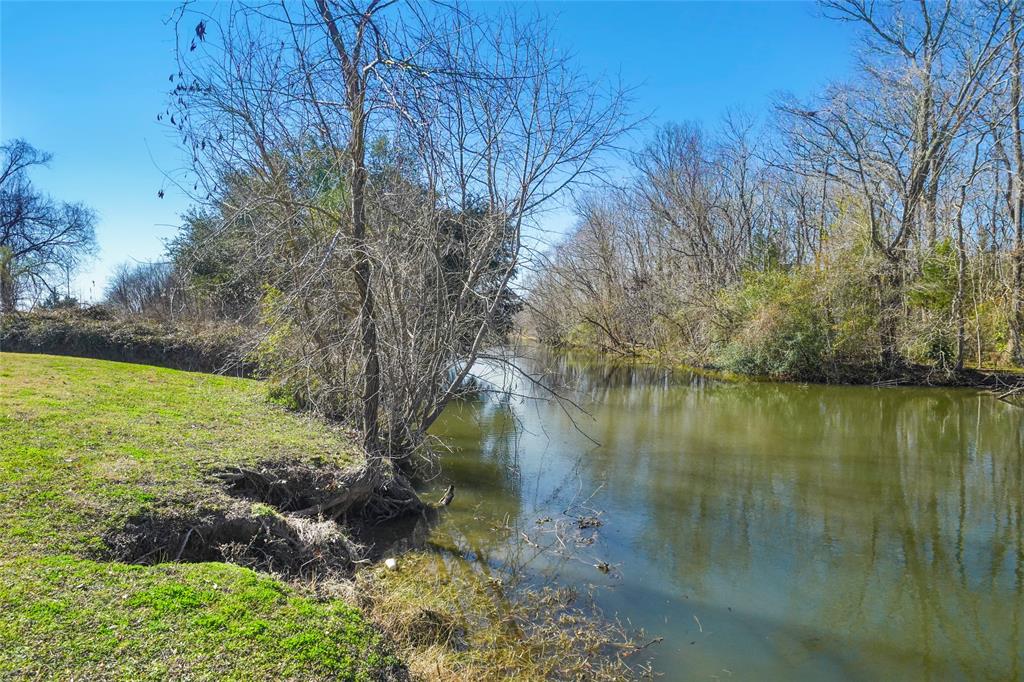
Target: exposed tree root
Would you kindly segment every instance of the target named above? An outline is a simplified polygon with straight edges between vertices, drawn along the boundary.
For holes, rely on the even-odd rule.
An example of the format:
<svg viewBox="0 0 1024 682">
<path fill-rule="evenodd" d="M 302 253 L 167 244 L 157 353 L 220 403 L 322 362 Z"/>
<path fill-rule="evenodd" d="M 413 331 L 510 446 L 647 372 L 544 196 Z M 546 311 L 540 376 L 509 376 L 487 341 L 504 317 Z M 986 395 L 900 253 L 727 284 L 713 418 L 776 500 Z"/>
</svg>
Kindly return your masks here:
<svg viewBox="0 0 1024 682">
<path fill-rule="evenodd" d="M 269 504 L 296 517 L 309 518 L 325 518 L 338 521 L 350 520 L 373 524 L 380 524 L 406 515 L 423 513 L 431 509 L 419 499 L 411 482 L 397 471 L 386 474 L 378 472 L 376 468 L 366 467 L 350 470 L 311 467 L 299 464 L 277 464 L 258 469 L 242 469 L 220 472 L 216 476 L 226 484 L 229 494 Z"/>
<path fill-rule="evenodd" d="M 276 514 L 270 509 L 245 510 L 241 503 L 238 508 L 223 512 L 210 512 L 187 516 L 153 514 L 130 519 L 121 531 L 107 535 L 107 545 L 114 559 L 131 563 L 152 564 L 170 561 L 188 562 L 226 561 L 291 578 L 305 578 L 328 575 L 349 576 L 363 549 L 349 540 L 337 524 L 327 521 L 317 521 Z"/>
<path fill-rule="evenodd" d="M 224 508 L 157 512 L 129 519 L 123 528 L 104 538 L 112 559 L 132 563 L 226 561 L 292 578 L 345 577 L 351 575 L 357 565 L 382 555 L 381 545 L 389 547 L 404 535 L 423 536 L 422 529 L 435 514 L 434 507 L 423 503 L 408 480 L 400 474 L 383 476 L 368 468 L 349 470 L 295 463 L 276 463 L 254 468 L 235 468 L 214 473 L 230 497 Z M 393 528 L 376 537 L 372 529 L 402 517 L 411 519 L 397 535 Z M 349 539 L 358 535 L 365 545 Z"/>
</svg>

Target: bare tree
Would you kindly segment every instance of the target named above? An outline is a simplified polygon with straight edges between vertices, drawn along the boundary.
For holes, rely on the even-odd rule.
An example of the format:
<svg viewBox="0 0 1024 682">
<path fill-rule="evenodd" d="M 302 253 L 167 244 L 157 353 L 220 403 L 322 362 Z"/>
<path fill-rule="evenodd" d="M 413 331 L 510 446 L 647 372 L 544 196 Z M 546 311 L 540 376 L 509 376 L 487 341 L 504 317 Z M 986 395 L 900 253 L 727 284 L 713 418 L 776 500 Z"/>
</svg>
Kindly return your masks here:
<svg viewBox="0 0 1024 682">
<path fill-rule="evenodd" d="M 579 221 L 534 281 L 530 304 L 538 334 L 557 343 L 580 343 L 634 354 L 652 348 L 695 363 L 716 362 L 745 371 L 787 372 L 791 366 L 820 378 L 902 377 L 917 364 L 959 371 L 972 344 L 976 363 L 1018 361 L 1024 324 L 1024 234 L 1021 180 L 1020 2 L 1005 0 L 970 4 L 832 0 L 822 3 L 827 14 L 859 28 L 864 36 L 854 77 L 803 103 L 788 98 L 776 104 L 774 129 L 761 130 L 745 119 L 729 116 L 721 130 L 710 134 L 693 125 L 665 125 L 634 157 L 633 178 L 609 200 L 580 204 Z"/>
<path fill-rule="evenodd" d="M 865 27 L 867 44 L 859 82 L 833 86 L 818 105 L 781 104 L 780 109 L 788 118 L 792 170 L 843 184 L 860 196 L 873 245 L 889 260 L 887 271 L 879 274 L 878 287 L 885 314 L 881 328 L 884 365 L 898 365 L 897 336 L 908 247 L 914 239 L 923 236 L 930 245 L 936 240 L 938 190 L 950 160 L 950 149 L 970 121 L 979 114 L 995 82 L 1005 39 L 1006 9 L 1001 5 L 983 9 L 950 3 L 877 3 L 860 0 L 831 0 L 822 4 L 838 19 L 857 22 Z"/>
<path fill-rule="evenodd" d="M 36 300 L 48 294 L 56 297 L 59 285 L 70 280 L 70 274 L 84 258 L 95 250 L 94 213 L 82 204 L 57 203 L 36 189 L 27 175 L 33 167 L 46 165 L 52 157 L 19 138 L 4 144 L 0 149 L 2 160 L 0 164 L 0 312 L 13 312 L 22 299 Z"/>
<path fill-rule="evenodd" d="M 128 315 L 162 318 L 168 317 L 172 311 L 175 285 L 173 268 L 169 262 L 147 262 L 132 264 L 120 264 L 114 271 L 106 288 L 105 297 L 106 302 Z"/>
<path fill-rule="evenodd" d="M 1019 2 L 1011 2 L 1009 9 L 1009 35 L 1010 65 L 1008 71 L 1009 88 L 1006 102 L 1009 122 L 1010 145 L 1013 153 L 1006 159 L 1010 186 L 1006 196 L 1013 233 L 1010 326 L 1010 352 L 1012 360 L 1019 365 L 1024 365 L 1024 133 L 1022 129 L 1022 110 L 1024 106 L 1024 98 L 1022 94 L 1024 38 L 1024 13 Z"/>
<path fill-rule="evenodd" d="M 339 506 L 373 499 L 378 517 L 393 514 L 418 503 L 402 475 L 413 467 L 411 456 L 447 403 L 459 394 L 478 357 L 508 329 L 501 319 L 516 306 L 508 293 L 523 259 L 523 232 L 552 199 L 596 173 L 600 155 L 623 130 L 621 92 L 603 90 L 581 76 L 550 46 L 544 23 L 507 14 L 472 15 L 465 7 L 380 1 L 316 0 L 302 4 L 234 4 L 219 16 L 182 15 L 199 21 L 195 37 L 187 36 L 168 120 L 178 128 L 223 231 L 246 235 L 246 257 L 267 273 L 260 315 L 268 331 L 260 351 L 272 373 L 308 403 L 359 425 L 369 463 Z"/>
</svg>

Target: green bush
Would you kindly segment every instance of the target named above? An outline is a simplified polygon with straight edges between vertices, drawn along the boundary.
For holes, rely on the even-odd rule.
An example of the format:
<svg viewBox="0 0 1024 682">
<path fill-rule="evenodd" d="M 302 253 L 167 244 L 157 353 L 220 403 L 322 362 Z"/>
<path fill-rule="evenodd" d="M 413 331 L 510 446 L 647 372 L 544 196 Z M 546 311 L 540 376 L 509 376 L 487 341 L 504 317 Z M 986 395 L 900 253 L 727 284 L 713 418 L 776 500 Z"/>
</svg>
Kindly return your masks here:
<svg viewBox="0 0 1024 682">
<path fill-rule="evenodd" d="M 873 277 L 877 264 L 863 249 L 853 249 L 842 265 L 833 264 L 826 268 L 813 266 L 745 273 L 740 284 L 725 290 L 719 298 L 722 321 L 718 326 L 716 363 L 734 372 L 806 381 L 860 381 L 871 377 L 879 357 L 878 298 Z"/>
<path fill-rule="evenodd" d="M 920 275 L 909 285 L 908 302 L 912 307 L 938 314 L 948 314 L 952 308 L 957 286 L 957 254 L 950 239 L 946 238 L 935 243 L 925 254 L 922 260 Z"/>
<path fill-rule="evenodd" d="M 1010 364 L 1010 339 L 1009 335 L 1011 306 L 1008 295 L 998 292 L 966 307 L 966 338 L 968 359 L 976 363 L 979 356 L 982 364 L 997 365 Z M 978 343 L 979 337 L 981 341 L 981 349 Z"/>
<path fill-rule="evenodd" d="M 830 354 L 830 346 L 827 319 L 815 300 L 814 278 L 802 274 L 776 270 L 763 273 L 748 273 L 740 286 L 727 291 L 723 298 L 726 307 L 739 324 L 722 349 L 718 361 L 728 369 L 741 373 L 800 379 L 820 379 Z"/>
</svg>

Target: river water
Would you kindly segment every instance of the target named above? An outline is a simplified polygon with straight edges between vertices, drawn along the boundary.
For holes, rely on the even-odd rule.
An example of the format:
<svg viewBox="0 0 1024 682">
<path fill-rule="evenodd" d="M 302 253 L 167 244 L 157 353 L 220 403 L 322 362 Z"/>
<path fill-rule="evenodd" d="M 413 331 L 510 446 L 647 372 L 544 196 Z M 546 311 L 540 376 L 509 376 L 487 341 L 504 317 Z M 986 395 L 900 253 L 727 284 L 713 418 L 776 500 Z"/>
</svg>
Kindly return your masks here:
<svg viewBox="0 0 1024 682">
<path fill-rule="evenodd" d="M 522 563 L 537 576 L 584 591 L 591 588 L 602 611 L 663 640 L 649 648 L 662 679 L 805 680 L 1024 680 L 1024 411 L 976 391 L 959 389 L 849 387 L 721 381 L 686 373 L 539 352 L 519 365 L 562 389 L 581 409 L 536 398 L 545 392 L 525 381 L 502 381 L 515 395 L 463 401 L 448 408 L 434 431 L 451 446 L 437 488 L 454 482 L 456 498 L 434 537 L 435 543 L 484 566 Z"/>
</svg>

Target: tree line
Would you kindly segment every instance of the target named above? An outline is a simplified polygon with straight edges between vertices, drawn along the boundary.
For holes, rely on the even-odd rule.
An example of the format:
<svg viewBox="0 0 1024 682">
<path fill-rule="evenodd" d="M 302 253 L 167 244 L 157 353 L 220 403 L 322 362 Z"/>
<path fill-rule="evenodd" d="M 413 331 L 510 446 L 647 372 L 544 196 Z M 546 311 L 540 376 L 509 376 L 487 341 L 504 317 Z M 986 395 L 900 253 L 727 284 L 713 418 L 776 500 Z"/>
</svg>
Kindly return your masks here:
<svg viewBox="0 0 1024 682">
<path fill-rule="evenodd" d="M 855 25 L 862 34 L 855 73 L 806 101 L 780 96 L 767 117 L 729 116 L 712 132 L 693 124 L 665 124 L 631 160 L 629 179 L 621 189 L 593 194 L 577 204 L 578 224 L 553 250 L 530 287 L 530 326 L 539 339 L 551 344 L 590 347 L 623 354 L 666 353 L 687 362 L 791 378 L 846 380 L 897 374 L 911 364 L 953 372 L 966 365 L 1024 364 L 1024 201 L 1021 114 L 1022 5 L 1015 1 L 976 3 L 915 3 L 838 0 L 821 3 L 826 16 Z"/>
<path fill-rule="evenodd" d="M 586 77 L 571 60 L 554 48 L 546 21 L 513 10 L 477 11 L 463 5 L 382 0 L 311 0 L 295 3 L 233 2 L 206 8 L 183 3 L 173 17 L 178 46 L 167 106 L 156 118 L 177 135 L 187 164 L 173 178 L 194 200 L 181 234 L 168 247 L 166 261 L 118 268 L 107 289 L 107 303 L 126 314 L 184 323 L 238 321 L 253 331 L 243 355 L 257 362 L 275 397 L 291 406 L 311 409 L 357 428 L 368 460 L 328 512 L 338 518 L 352 507 L 380 520 L 416 508 L 419 502 L 408 480 L 420 466 L 428 429 L 449 402 L 463 394 L 473 366 L 505 341 L 522 301 L 513 291 L 523 256 L 523 234 L 559 195 L 596 175 L 600 159 L 626 127 L 622 92 Z"/>
<path fill-rule="evenodd" d="M 465 394 L 475 363 L 507 361 L 499 351 L 519 320 L 544 342 L 634 355 L 655 352 L 750 373 L 836 381 L 891 376 L 914 364 L 950 374 L 968 364 L 1024 363 L 1024 245 L 1021 119 L 1022 6 L 1015 0 L 970 4 L 825 1 L 824 12 L 861 28 L 863 39 L 856 74 L 806 101 L 780 97 L 767 118 L 728 117 L 714 132 L 693 124 L 665 124 L 628 161 L 628 179 L 611 186 L 603 181 L 609 155 L 632 125 L 623 89 L 595 82 L 553 46 L 548 23 L 520 12 L 380 0 L 307 0 L 301 3 L 226 3 L 210 11 L 185 3 L 174 16 L 178 50 L 166 109 L 156 118 L 178 135 L 186 164 L 174 178 L 194 202 L 163 262 L 121 267 L 108 283 L 106 302 L 126 315 L 176 322 L 230 322 L 252 331 L 241 353 L 268 379 L 276 399 L 356 427 L 369 460 L 331 514 L 358 507 L 381 519 L 417 506 L 411 483 L 431 426 L 448 403 Z M 6 313 L 59 289 L 54 283 L 94 248 L 93 214 L 80 204 L 58 204 L 32 188 L 26 169 L 49 158 L 20 141 L 5 145 L 0 191 L 0 296 Z M 574 189 L 579 220 L 571 234 L 538 261 L 529 240 L 547 209 Z"/>
</svg>

